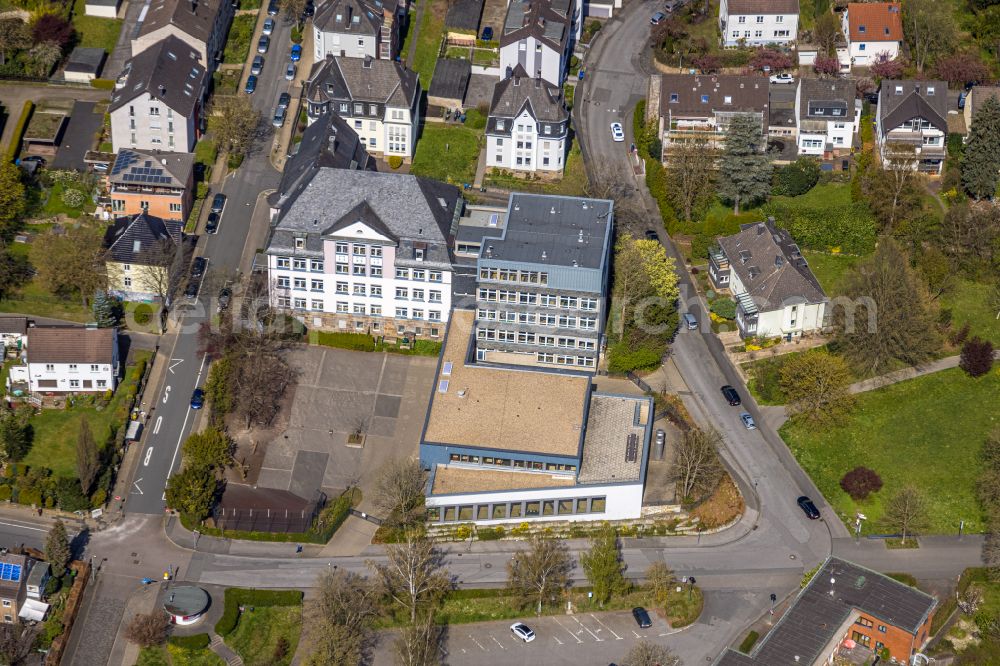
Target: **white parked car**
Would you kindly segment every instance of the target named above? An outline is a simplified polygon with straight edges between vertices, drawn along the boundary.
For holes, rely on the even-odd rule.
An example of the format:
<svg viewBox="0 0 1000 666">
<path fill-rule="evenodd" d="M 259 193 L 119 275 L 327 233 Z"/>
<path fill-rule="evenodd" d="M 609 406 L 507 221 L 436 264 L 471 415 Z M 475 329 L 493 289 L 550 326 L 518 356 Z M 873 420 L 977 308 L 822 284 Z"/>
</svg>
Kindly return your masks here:
<svg viewBox="0 0 1000 666">
<path fill-rule="evenodd" d="M 522 623 L 513 623 L 510 628 L 514 635 L 526 643 L 533 641 L 536 637 L 534 632 L 526 625 Z"/>
<path fill-rule="evenodd" d="M 744 425 L 747 430 L 753 430 L 757 427 L 753 418 L 749 413 L 745 412 L 740 414 L 740 418 Z"/>
<path fill-rule="evenodd" d="M 615 142 L 623 142 L 625 138 L 624 132 L 621 123 L 615 122 L 610 125 L 612 137 Z"/>
<path fill-rule="evenodd" d="M 795 79 L 791 74 L 785 73 L 771 75 L 769 80 L 771 84 L 795 84 Z"/>
</svg>

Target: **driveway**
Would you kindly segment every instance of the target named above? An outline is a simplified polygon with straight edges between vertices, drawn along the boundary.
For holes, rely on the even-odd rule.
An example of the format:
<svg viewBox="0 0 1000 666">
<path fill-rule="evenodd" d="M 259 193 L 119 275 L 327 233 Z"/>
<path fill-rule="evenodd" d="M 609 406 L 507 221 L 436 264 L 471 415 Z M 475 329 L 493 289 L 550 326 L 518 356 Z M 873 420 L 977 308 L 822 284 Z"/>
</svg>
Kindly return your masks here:
<svg viewBox="0 0 1000 666">
<path fill-rule="evenodd" d="M 95 146 L 95 134 L 103 127 L 103 112 L 95 112 L 95 103 L 78 101 L 74 105 L 55 157 L 51 164 L 52 168 L 81 170 L 85 169 L 84 154 Z"/>
<path fill-rule="evenodd" d="M 393 457 L 415 456 L 436 366 L 436 358 L 360 352 L 323 347 L 310 346 L 294 350 L 288 360 L 299 373 L 287 429 L 269 443 L 258 482 L 259 486 L 289 490 L 303 497 L 311 497 L 315 490 L 323 489 L 329 497 L 352 485 L 359 484 L 366 498 L 383 463 Z M 360 426 L 367 432 L 362 449 L 347 445 L 348 435 Z"/>
<path fill-rule="evenodd" d="M 55 87 L 42 84 L 36 85 L 7 84 L 0 86 L 0 102 L 3 106 L 7 114 L 0 140 L 0 145 L 8 145 L 24 105 L 25 101 L 31 100 L 37 104 L 43 101 L 96 101 L 109 99 L 111 93 L 107 91 L 85 88 Z"/>
</svg>

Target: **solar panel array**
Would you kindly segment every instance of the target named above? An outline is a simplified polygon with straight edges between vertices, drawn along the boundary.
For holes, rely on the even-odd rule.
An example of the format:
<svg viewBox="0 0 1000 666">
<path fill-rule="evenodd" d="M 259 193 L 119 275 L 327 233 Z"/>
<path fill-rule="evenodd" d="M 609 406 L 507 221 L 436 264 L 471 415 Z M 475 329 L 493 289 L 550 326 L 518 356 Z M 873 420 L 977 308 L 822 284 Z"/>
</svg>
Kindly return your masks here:
<svg viewBox="0 0 1000 666">
<path fill-rule="evenodd" d="M 11 581 L 16 582 L 20 580 L 21 574 L 21 565 L 3 563 L 0 567 L 0 580 Z"/>
<path fill-rule="evenodd" d="M 626 462 L 633 462 L 637 461 L 638 449 L 638 436 L 634 433 L 630 433 L 627 438 L 626 453 Z"/>
<path fill-rule="evenodd" d="M 164 175 L 165 169 L 152 167 L 153 161 L 145 160 L 145 166 L 133 166 L 136 162 L 137 154 L 131 151 L 121 151 L 113 166 L 111 176 L 122 174 L 121 178 L 123 182 L 158 184 L 169 184 L 173 182 L 173 178 L 168 175 Z"/>
</svg>

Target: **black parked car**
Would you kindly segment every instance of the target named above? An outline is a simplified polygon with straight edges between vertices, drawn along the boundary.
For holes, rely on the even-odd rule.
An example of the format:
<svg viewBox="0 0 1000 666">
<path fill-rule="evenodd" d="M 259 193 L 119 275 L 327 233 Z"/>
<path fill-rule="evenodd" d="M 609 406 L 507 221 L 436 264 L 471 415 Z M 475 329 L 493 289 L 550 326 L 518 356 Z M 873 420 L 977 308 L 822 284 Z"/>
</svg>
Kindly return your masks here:
<svg viewBox="0 0 1000 666">
<path fill-rule="evenodd" d="M 809 497 L 805 496 L 802 496 L 797 499 L 798 506 L 803 510 L 807 517 L 813 520 L 820 518 L 820 513 L 818 509 Z"/>
<path fill-rule="evenodd" d="M 220 292 L 218 300 L 217 309 L 220 313 L 229 308 L 232 296 L 232 290 L 228 287 L 224 287 Z"/>
<path fill-rule="evenodd" d="M 645 230 L 644 235 L 645 239 L 648 240 L 659 241 L 659 238 L 657 232 L 653 230 Z"/>
<path fill-rule="evenodd" d="M 218 228 L 219 222 L 219 214 L 215 212 L 210 212 L 207 218 L 206 223 L 205 229 L 206 233 L 212 234 L 216 233 Z"/>
<path fill-rule="evenodd" d="M 197 279 L 203 276 L 207 267 L 208 261 L 205 257 L 196 257 L 192 263 L 191 276 L 193 279 Z"/>
<path fill-rule="evenodd" d="M 636 607 L 632 609 L 632 615 L 640 628 L 648 628 L 652 625 L 650 616 L 644 608 L 640 607 Z"/>
<path fill-rule="evenodd" d="M 212 212 L 219 213 L 221 214 L 224 208 L 226 201 L 226 195 L 220 193 L 216 193 L 213 198 L 211 209 Z"/>
<path fill-rule="evenodd" d="M 737 391 L 731 385 L 726 385 L 721 388 L 721 392 L 731 406 L 739 406 L 741 403 L 741 399 Z"/>
<path fill-rule="evenodd" d="M 200 289 L 200 283 L 197 279 L 193 279 L 188 282 L 184 292 L 184 296 L 188 298 L 193 298 L 197 297 Z"/>
<path fill-rule="evenodd" d="M 277 0 L 270 0 L 267 10 L 267 14 L 270 16 L 276 16 L 279 12 L 279 5 Z"/>
</svg>

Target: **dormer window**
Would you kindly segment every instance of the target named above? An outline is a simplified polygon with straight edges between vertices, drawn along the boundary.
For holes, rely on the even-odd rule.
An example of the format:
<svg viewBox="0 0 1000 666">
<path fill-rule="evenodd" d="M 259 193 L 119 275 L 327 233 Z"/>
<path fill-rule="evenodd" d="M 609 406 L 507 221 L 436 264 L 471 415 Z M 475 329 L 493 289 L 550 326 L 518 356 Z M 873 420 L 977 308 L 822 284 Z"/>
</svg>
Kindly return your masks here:
<svg viewBox="0 0 1000 666">
<path fill-rule="evenodd" d="M 709 96 L 707 95 L 701 95 L 701 103 L 708 103 L 709 101 Z"/>
<path fill-rule="evenodd" d="M 679 103 L 679 94 L 677 93 L 671 93 L 669 98 L 669 102 L 672 103 Z"/>
<path fill-rule="evenodd" d="M 422 249 L 415 249 L 415 259 L 418 261 L 423 261 L 424 259 L 424 250 Z"/>
<path fill-rule="evenodd" d="M 864 25 L 860 25 L 858 28 L 858 32 L 862 34 L 865 34 L 866 32 L 866 26 Z"/>
<path fill-rule="evenodd" d="M 884 29 L 884 33 L 887 37 L 888 36 L 890 35 L 890 31 L 888 27 L 885 27 Z"/>
<path fill-rule="evenodd" d="M 496 123 L 496 129 L 499 131 L 503 131 L 505 127 L 505 122 L 502 120 L 497 120 Z"/>
<path fill-rule="evenodd" d="M 724 103 L 728 105 L 732 104 L 732 96 L 724 96 Z"/>
<path fill-rule="evenodd" d="M 300 237 L 296 237 L 298 238 L 295 238 L 295 248 L 298 249 L 303 249 L 305 246 L 305 239 Z"/>
<path fill-rule="evenodd" d="M 930 86 L 926 88 L 926 94 L 929 96 L 933 96 L 935 93 L 935 88 L 932 86 Z"/>
<path fill-rule="evenodd" d="M 899 85 L 896 85 L 894 91 L 896 95 L 901 95 L 903 92 L 903 87 Z"/>
</svg>

